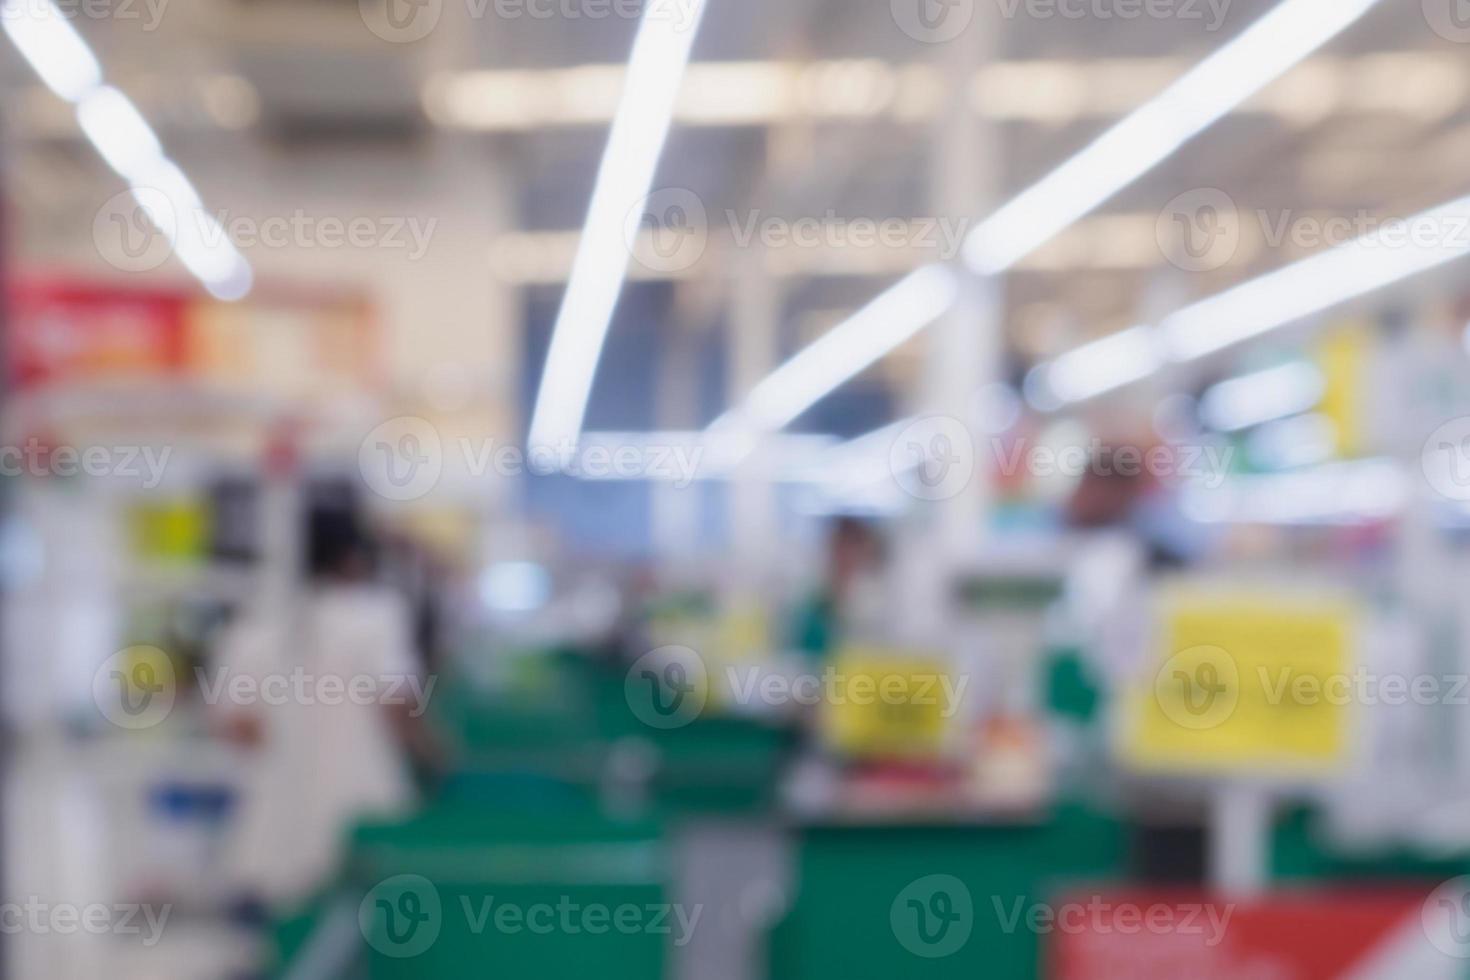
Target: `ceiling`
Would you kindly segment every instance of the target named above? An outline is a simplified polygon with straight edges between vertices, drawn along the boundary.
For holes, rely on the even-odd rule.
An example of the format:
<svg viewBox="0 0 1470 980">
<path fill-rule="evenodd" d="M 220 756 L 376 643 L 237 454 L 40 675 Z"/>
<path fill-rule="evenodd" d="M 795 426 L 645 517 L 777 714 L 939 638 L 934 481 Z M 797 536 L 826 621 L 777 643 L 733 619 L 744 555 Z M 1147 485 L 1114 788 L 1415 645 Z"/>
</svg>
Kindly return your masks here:
<svg viewBox="0 0 1470 980">
<path fill-rule="evenodd" d="M 1034 16 L 1046 0 L 974 0 L 975 20 L 960 41 L 937 45 L 918 42 L 899 29 L 890 3 L 846 0 L 713 0 L 694 51 L 695 62 L 760 62 L 788 64 L 804 109 L 752 124 L 679 126 L 668 143 L 657 184 L 693 190 L 706 205 L 712 224 L 738 224 L 753 215 L 834 220 L 940 217 L 958 223 L 985 216 L 984 199 L 969 208 L 939 207 L 932 190 L 944 136 L 934 114 L 958 81 L 970 80 L 969 104 L 982 124 L 978 163 L 992 171 L 993 203 L 1032 183 L 1169 78 L 1259 17 L 1270 0 L 1227 0 L 1216 31 L 1207 0 L 1177 0 L 1205 19 L 1108 19 Z M 410 162 L 432 145 L 493 159 L 510 178 L 512 213 L 517 248 L 544 247 L 554 281 L 580 226 L 607 126 L 594 107 L 583 121 L 476 127 L 430 118 L 425 92 L 468 71 L 529 72 L 512 78 L 529 99 L 562 68 L 623 63 L 636 25 L 630 18 L 495 16 L 496 0 L 441 0 L 439 27 L 415 43 L 388 43 L 368 30 L 355 0 L 136 0 L 136 19 L 78 20 L 115 83 L 132 95 L 180 162 L 218 199 L 229 195 L 243 150 L 306 161 L 334 151 Z M 1458 165 L 1470 147 L 1470 63 L 1461 47 L 1431 31 L 1417 3 L 1389 0 L 1292 75 L 1210 130 L 1008 277 L 1008 338 L 1024 358 L 1048 354 L 1132 322 L 1152 307 L 1204 294 L 1297 257 L 1310 247 L 1270 245 L 1261 234 L 1287 215 L 1404 215 L 1468 190 Z M 80 140 L 66 108 L 40 88 L 8 47 L 0 47 L 0 83 L 16 97 L 4 100 L 12 191 L 23 239 L 87 234 L 91 212 L 74 189 L 104 181 L 106 172 Z M 1218 268 L 1182 269 L 1166 255 L 1169 202 L 1201 187 L 1223 190 L 1240 210 L 1241 246 Z M 922 249 L 874 262 L 837 259 L 824 276 L 782 266 L 789 319 L 860 304 L 908 266 L 934 257 Z M 728 275 L 729 251 L 716 246 L 688 276 L 718 280 Z M 716 80 L 704 101 L 729 107 L 757 94 Z M 876 108 L 842 104 L 859 85 L 879 86 Z M 616 90 L 616 76 L 577 91 L 592 103 Z M 966 45 L 974 66 L 954 71 L 956 45 Z M 842 62 L 825 75 L 799 73 L 812 62 Z M 856 59 L 858 74 L 831 74 Z"/>
</svg>

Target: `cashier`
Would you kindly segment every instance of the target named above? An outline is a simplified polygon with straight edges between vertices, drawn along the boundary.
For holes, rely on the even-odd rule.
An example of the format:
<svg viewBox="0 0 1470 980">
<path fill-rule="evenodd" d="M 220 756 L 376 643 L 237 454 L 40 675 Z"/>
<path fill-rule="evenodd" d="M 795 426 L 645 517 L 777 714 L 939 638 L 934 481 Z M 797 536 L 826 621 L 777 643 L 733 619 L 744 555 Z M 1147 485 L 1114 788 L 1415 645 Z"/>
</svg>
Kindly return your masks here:
<svg viewBox="0 0 1470 980">
<path fill-rule="evenodd" d="M 826 564 L 822 583 L 796 610 L 792 632 L 792 646 L 813 660 L 822 660 L 832 655 L 852 626 L 881 595 L 880 579 L 883 562 L 883 549 L 878 535 L 870 525 L 852 517 L 841 517 L 833 525 L 828 535 Z"/>
</svg>

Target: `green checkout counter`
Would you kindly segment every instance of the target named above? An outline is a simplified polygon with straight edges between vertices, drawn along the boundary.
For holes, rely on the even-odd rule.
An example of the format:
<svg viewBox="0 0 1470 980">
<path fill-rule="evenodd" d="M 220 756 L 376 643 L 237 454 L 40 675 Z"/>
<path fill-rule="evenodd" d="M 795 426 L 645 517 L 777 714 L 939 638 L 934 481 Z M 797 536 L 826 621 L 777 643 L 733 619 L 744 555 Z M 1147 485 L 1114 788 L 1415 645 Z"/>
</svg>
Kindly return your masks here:
<svg viewBox="0 0 1470 980">
<path fill-rule="evenodd" d="M 439 722 L 458 732 L 470 765 L 447 782 L 423 812 L 404 823 L 363 825 L 353 835 L 347 864 L 335 889 L 276 925 L 276 976 L 288 980 L 539 980 L 649 980 L 673 976 L 669 931 L 618 929 L 614 923 L 584 923 L 578 929 L 534 929 L 530 910 L 635 909 L 675 902 L 670 829 L 687 820 L 777 821 L 774 793 L 793 734 L 743 719 L 707 718 L 672 732 L 652 732 L 630 715 L 616 671 L 569 651 L 547 661 L 555 676 L 541 679 L 546 697 L 476 701 L 459 690 L 439 704 Z M 1045 939 L 1026 929 L 1006 929 L 991 896 L 1032 903 L 1093 883 L 1109 888 L 1128 880 L 1133 833 L 1123 821 L 1078 804 L 1061 804 L 1039 822 L 863 824 L 809 822 L 790 824 L 792 894 L 762 942 L 769 980 L 850 980 L 857 977 L 997 978 L 1023 980 L 1045 975 Z M 1429 886 L 1470 871 L 1470 859 L 1426 861 L 1401 852 L 1342 859 L 1318 846 L 1310 813 L 1298 810 L 1279 819 L 1271 845 L 1274 877 L 1284 884 L 1395 881 Z M 969 930 L 953 949 L 945 947 L 944 927 L 957 913 L 952 900 L 924 883 L 958 878 L 973 899 Z M 617 753 L 632 753 L 642 789 L 608 788 L 605 773 Z M 497 908 L 512 905 L 528 918 L 496 927 Z"/>
</svg>

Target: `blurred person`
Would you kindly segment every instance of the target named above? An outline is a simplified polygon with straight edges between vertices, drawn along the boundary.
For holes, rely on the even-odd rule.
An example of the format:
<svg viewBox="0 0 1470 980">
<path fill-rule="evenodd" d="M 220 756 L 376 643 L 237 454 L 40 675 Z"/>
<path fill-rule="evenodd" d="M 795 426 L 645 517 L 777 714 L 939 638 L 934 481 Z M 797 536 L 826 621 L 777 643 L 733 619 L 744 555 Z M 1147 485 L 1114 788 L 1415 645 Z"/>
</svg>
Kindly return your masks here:
<svg viewBox="0 0 1470 980">
<path fill-rule="evenodd" d="M 792 628 L 792 647 L 815 660 L 827 659 L 839 648 L 846 634 L 851 632 L 854 622 L 872 614 L 871 607 L 882 599 L 881 575 L 884 555 L 881 539 L 870 524 L 849 516 L 842 516 L 834 522 L 827 540 L 827 557 L 823 581 L 817 590 L 797 607 Z"/>
<path fill-rule="evenodd" d="M 247 908 L 305 897 L 336 872 L 349 827 L 364 818 L 400 815 L 414 803 L 413 763 L 436 768 L 440 752 L 422 716 L 433 686 L 422 681 L 413 643 L 413 618 L 407 602 L 397 592 L 373 582 L 373 548 L 354 517 L 341 511 L 317 510 L 308 518 L 309 586 L 283 621 L 269 622 L 257 611 L 241 617 L 223 636 L 218 664 L 220 727 L 225 737 L 251 755 L 227 866 Z M 232 696 L 230 684 L 240 677 L 252 678 L 260 695 L 241 702 Z"/>
<path fill-rule="evenodd" d="M 1186 519 L 1179 507 L 1177 491 L 1141 466 L 1119 464 L 1115 459 L 1117 447 L 1104 444 L 1094 455 L 1064 507 L 1064 519 L 1071 528 L 1094 531 L 1123 531 L 1144 550 L 1148 566 L 1155 569 L 1180 568 L 1191 564 L 1199 558 L 1206 542 L 1197 527 Z M 1144 458 L 1151 447 L 1141 446 L 1131 452 L 1134 457 Z"/>
</svg>

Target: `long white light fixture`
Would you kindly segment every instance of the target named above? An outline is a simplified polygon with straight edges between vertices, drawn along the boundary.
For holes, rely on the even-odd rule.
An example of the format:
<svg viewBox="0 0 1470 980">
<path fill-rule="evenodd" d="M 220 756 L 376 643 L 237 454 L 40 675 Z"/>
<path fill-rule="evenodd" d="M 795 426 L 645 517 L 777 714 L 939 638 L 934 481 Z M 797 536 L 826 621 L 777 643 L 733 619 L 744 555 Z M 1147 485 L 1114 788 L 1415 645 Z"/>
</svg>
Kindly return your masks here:
<svg viewBox="0 0 1470 980">
<path fill-rule="evenodd" d="M 978 272 L 992 274 L 1004 271 L 1177 151 L 1182 145 L 1245 101 L 1357 20 L 1380 0 L 1285 0 L 1238 36 L 1033 186 L 1016 197 L 971 232 L 965 247 L 965 261 Z"/>
<path fill-rule="evenodd" d="M 50 3 L 43 0 L 8 0 L 0 6 L 0 27 L 45 84 L 64 100 L 75 103 L 102 83 L 101 69 L 91 50 L 72 26 Z"/>
<path fill-rule="evenodd" d="M 1142 379 L 1162 365 L 1164 359 L 1154 328 L 1138 325 L 1081 346 L 1057 358 L 1042 372 L 1033 371 L 1026 380 L 1025 393 L 1028 401 L 1042 410 L 1053 410 L 1067 403 L 1085 400 L 1129 382 Z"/>
<path fill-rule="evenodd" d="M 641 22 L 630 58 L 624 86 L 594 188 L 586 224 L 553 333 L 531 423 L 529 441 L 530 445 L 555 445 L 579 437 L 601 353 L 631 257 L 624 232 L 629 213 L 649 193 L 672 120 L 674 106 L 706 0 L 691 0 L 688 22 L 680 24 L 649 6 Z"/>
<path fill-rule="evenodd" d="M 1316 406 L 1326 392 L 1326 379 L 1320 369 L 1308 361 L 1292 361 L 1246 375 L 1222 381 L 1205 392 L 1200 401 L 1199 413 L 1202 420 L 1217 431 L 1232 432 L 1299 415 Z"/>
<path fill-rule="evenodd" d="M 1170 357 L 1177 361 L 1202 357 L 1470 253 L 1465 229 L 1470 226 L 1470 197 L 1464 197 L 1407 219 L 1398 229 L 1390 225 L 1192 305 L 1166 318 L 1160 325 Z"/>
<path fill-rule="evenodd" d="M 1361 17 L 1380 0 L 1283 0 L 1259 21 L 1155 97 L 1121 120 L 1086 148 L 1004 206 L 969 234 L 963 256 L 971 269 L 984 274 L 1002 273 L 1168 157 L 1187 141 L 1267 85 Z M 838 325 L 819 341 L 831 350 L 865 343 L 868 324 L 856 318 Z M 905 340 L 942 315 L 925 308 L 903 313 L 904 329 L 893 331 Z M 805 393 L 808 408 L 850 377 L 832 374 L 830 387 Z M 889 305 L 886 294 L 874 303 Z M 895 345 L 877 351 L 879 358 Z"/>
<path fill-rule="evenodd" d="M 827 332 L 759 383 L 739 406 L 724 414 L 711 425 L 709 432 L 753 434 L 784 428 L 826 393 L 862 371 L 952 307 L 958 290 L 957 274 L 945 266 L 933 265 L 917 269 L 856 313 L 840 327 Z"/>
<path fill-rule="evenodd" d="M 213 216 L 208 214 L 185 174 L 165 156 L 158 137 L 131 101 L 120 91 L 103 83 L 103 76 L 95 55 L 51 0 L 0 0 L 0 27 L 50 90 L 75 106 L 79 127 L 108 165 L 129 183 L 134 199 L 169 241 L 181 262 L 219 299 L 236 300 L 248 293 L 254 278 L 250 268 Z"/>
<path fill-rule="evenodd" d="M 1172 362 L 1178 363 L 1202 358 L 1470 254 L 1470 240 L 1463 231 L 1470 226 L 1470 200 L 1467 196 L 1382 228 L 1198 302 L 1164 318 L 1157 329 L 1131 328 L 1123 334 L 1145 331 L 1124 345 L 1132 355 L 1091 361 L 1085 353 L 1114 340 L 1108 337 L 1073 351 L 1034 369 L 1027 383 L 1028 398 L 1038 409 L 1049 410 L 1100 395 L 1148 376 Z M 1073 381 L 1078 373 L 1090 370 L 1091 378 L 1085 386 Z"/>
</svg>

